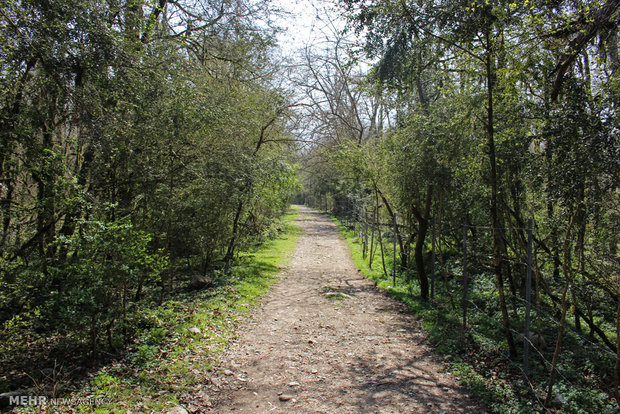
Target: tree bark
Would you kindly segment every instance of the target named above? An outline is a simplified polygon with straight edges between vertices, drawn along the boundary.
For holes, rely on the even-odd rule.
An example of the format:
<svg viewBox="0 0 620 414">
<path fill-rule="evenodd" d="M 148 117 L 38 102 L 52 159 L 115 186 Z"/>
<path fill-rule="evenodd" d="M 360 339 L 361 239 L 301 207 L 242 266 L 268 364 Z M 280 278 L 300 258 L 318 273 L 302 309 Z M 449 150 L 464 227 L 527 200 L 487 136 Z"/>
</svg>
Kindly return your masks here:
<svg viewBox="0 0 620 414">
<path fill-rule="evenodd" d="M 423 253 L 424 242 L 427 233 L 432 201 L 433 185 L 427 185 L 425 207 L 423 214 L 414 208 L 414 215 L 418 223 L 418 228 L 416 236 L 416 242 L 414 250 L 414 258 L 416 265 L 416 270 L 420 284 L 421 296 L 423 300 L 427 300 L 429 296 L 429 283 L 424 264 Z"/>
<path fill-rule="evenodd" d="M 620 300 L 618 303 L 616 317 L 616 333 L 617 337 L 616 344 L 616 361 L 614 367 L 614 395 L 616 402 L 620 404 Z"/>
<path fill-rule="evenodd" d="M 407 254 L 403 241 L 402 236 L 399 231 L 397 226 L 395 230 L 400 250 L 401 266 L 406 269 L 408 262 Z M 394 221 L 394 213 L 388 201 L 381 191 L 377 189 L 377 193 L 381 198 L 387 210 L 391 220 Z"/>
<path fill-rule="evenodd" d="M 236 248 L 236 242 L 239 224 L 240 219 L 243 208 L 243 200 L 239 199 L 233 223 L 232 234 L 224 259 L 225 267 L 229 267 L 230 263 L 231 263 L 234 256 L 235 246 Z"/>
<path fill-rule="evenodd" d="M 499 216 L 499 209 L 498 205 L 499 193 L 499 178 L 497 172 L 497 166 L 494 133 L 494 110 L 493 105 L 495 76 L 490 29 L 488 29 L 486 35 L 487 48 L 488 52 L 486 58 L 487 98 L 488 98 L 487 115 L 487 140 L 490 164 L 491 198 L 491 221 L 493 236 L 494 269 L 505 335 L 507 340 L 510 354 L 514 357 L 517 353 L 515 344 L 511 329 L 510 322 L 504 294 L 504 281 L 502 253 L 505 249 L 503 224 Z"/>
<path fill-rule="evenodd" d="M 553 387 L 557 370 L 557 362 L 563 339 L 566 317 L 568 305 L 567 294 L 572 281 L 569 271 L 569 266 L 568 264 L 569 258 L 570 236 L 573 225 L 575 216 L 573 215 L 569 224 L 565 237 L 563 249 L 564 254 L 563 271 L 565 279 L 565 283 L 563 288 L 561 301 L 562 305 L 562 310 L 560 324 L 558 330 L 558 334 L 551 364 L 552 365 L 550 375 L 549 383 L 546 397 L 544 402 L 544 406 L 547 407 L 551 400 Z"/>
</svg>

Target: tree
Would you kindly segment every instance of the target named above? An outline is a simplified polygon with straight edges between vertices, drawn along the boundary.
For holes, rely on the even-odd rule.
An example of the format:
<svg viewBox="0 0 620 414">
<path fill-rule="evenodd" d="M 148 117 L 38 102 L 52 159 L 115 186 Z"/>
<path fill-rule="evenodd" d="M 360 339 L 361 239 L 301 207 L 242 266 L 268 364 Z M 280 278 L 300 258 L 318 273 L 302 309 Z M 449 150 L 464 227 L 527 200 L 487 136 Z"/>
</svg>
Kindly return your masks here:
<svg viewBox="0 0 620 414">
<path fill-rule="evenodd" d="M 38 324 L 48 331 L 73 328 L 76 338 L 85 341 L 84 318 L 91 318 L 89 339 L 92 344 L 101 343 L 98 336 L 107 334 L 109 347 L 114 347 L 119 331 L 126 342 L 126 311 L 142 301 L 165 300 L 195 272 L 205 273 L 234 260 L 234 252 L 260 241 L 279 214 L 296 185 L 292 141 L 286 130 L 289 103 L 285 92 L 273 85 L 277 70 L 269 54 L 275 32 L 266 19 L 267 1 L 191 3 L 165 0 L 148 3 L 137 1 L 114 3 L 89 0 L 85 2 L 5 2 L 1 4 L 0 105 L 0 220 L 2 224 L 0 278 L 4 294 L 0 297 L 0 321 L 4 324 L 29 313 L 31 327 Z M 63 327 L 52 322 L 62 313 Z"/>
</svg>

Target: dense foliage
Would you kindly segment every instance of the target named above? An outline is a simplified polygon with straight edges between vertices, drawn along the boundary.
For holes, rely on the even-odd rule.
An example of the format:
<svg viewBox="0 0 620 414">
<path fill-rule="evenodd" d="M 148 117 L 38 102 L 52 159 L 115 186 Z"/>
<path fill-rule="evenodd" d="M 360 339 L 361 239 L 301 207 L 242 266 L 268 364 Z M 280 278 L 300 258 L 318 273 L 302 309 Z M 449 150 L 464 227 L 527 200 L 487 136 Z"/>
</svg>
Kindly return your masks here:
<svg viewBox="0 0 620 414">
<path fill-rule="evenodd" d="M 233 265 L 239 251 L 265 239 L 296 186 L 296 161 L 301 154 L 302 201 L 355 217 L 369 267 L 381 257 L 381 273 L 417 293 L 424 308 L 447 330 L 462 318 L 459 340 L 489 357 L 478 369 L 507 367 L 517 388 L 514 371 L 524 344 L 528 219 L 533 219 L 533 299 L 531 367 L 520 391 L 541 410 L 598 411 L 618 408 L 606 395 L 620 399 L 620 259 L 620 144 L 619 137 L 620 62 L 618 54 L 619 0 L 496 1 L 346 0 L 338 3 L 353 37 L 344 37 L 327 18 L 335 41 L 306 49 L 302 61 L 288 67 L 292 88 L 283 89 L 284 74 L 271 59 L 274 38 L 269 1 L 86 0 L 82 1 L 0 0 L 0 368 L 0 392 L 12 386 L 8 372 L 19 358 L 39 352 L 51 356 L 56 352 L 98 355 L 114 353 L 130 341 L 143 320 L 139 309 L 169 300 L 178 288 L 209 285 L 208 274 Z M 434 237 L 438 263 L 429 254 Z"/>
<path fill-rule="evenodd" d="M 304 170 L 305 199 L 320 207 L 356 216 L 364 238 L 372 236 L 390 272 L 392 239 L 398 254 L 395 265 L 404 279 L 415 278 L 421 300 L 431 298 L 430 269 L 431 228 L 436 234 L 438 260 L 444 281 L 436 288 L 454 314 L 461 312 L 453 297 L 462 290 L 463 260 L 467 260 L 467 272 L 472 274 L 470 307 L 490 316 L 493 329 L 471 323 L 478 345 L 495 341 L 502 352 L 515 362 L 522 353 L 527 247 L 527 220 L 534 219 L 534 269 L 533 304 L 536 335 L 543 336 L 549 345 L 535 354 L 530 399 L 539 400 L 538 406 L 599 411 L 609 402 L 599 396 L 590 398 L 589 389 L 598 387 L 618 399 L 620 336 L 620 291 L 618 283 L 620 228 L 620 153 L 618 103 L 619 94 L 618 23 L 620 5 L 615 1 L 504 2 L 500 1 L 348 1 L 342 6 L 350 31 L 363 40 L 356 58 L 367 57 L 372 63 L 366 77 L 354 72 L 355 60 L 346 61 L 330 79 L 339 89 L 316 88 L 324 99 L 313 100 L 326 116 L 315 147 L 309 150 Z M 463 259 L 463 238 L 468 238 L 467 259 Z M 338 99 L 342 96 L 356 96 L 356 101 Z M 326 84 L 318 75 L 315 83 Z"/>
<path fill-rule="evenodd" d="M 262 240 L 284 208 L 291 191 L 296 188 L 294 160 L 285 126 L 289 110 L 288 97 L 272 81 L 278 70 L 269 57 L 274 31 L 269 28 L 265 2 L 103 1 L 26 1 L 0 1 L 0 327 L 1 365 L 8 370 L 21 351 L 63 342 L 89 349 L 96 357 L 98 350 L 113 352 L 131 339 L 140 317 L 140 304 L 166 300 L 175 289 L 187 286 L 191 278 L 207 285 L 204 275 L 215 269 L 232 265 L 238 251 Z"/>
</svg>

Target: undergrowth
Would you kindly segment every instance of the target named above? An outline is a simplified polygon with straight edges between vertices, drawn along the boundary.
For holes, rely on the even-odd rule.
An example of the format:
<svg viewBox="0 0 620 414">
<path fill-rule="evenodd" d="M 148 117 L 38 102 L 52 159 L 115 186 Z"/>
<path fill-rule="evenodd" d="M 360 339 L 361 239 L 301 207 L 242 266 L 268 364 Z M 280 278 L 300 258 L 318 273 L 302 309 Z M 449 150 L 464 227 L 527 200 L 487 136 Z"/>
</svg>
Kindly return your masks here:
<svg viewBox="0 0 620 414">
<path fill-rule="evenodd" d="M 618 408 L 613 399 L 603 391 L 600 378 L 586 374 L 595 371 L 593 365 L 598 364 L 597 370 L 614 365 L 605 357 L 574 353 L 570 344 L 581 339 L 577 335 L 567 330 L 563 355 L 564 364 L 560 364 L 561 374 L 554 388 L 554 399 L 551 407 L 543 407 L 549 371 L 547 362 L 550 358 L 551 345 L 540 355 L 533 355 L 530 360 L 530 375 L 528 380 L 523 374 L 520 356 L 510 358 L 500 322 L 502 318 L 496 306 L 497 301 L 493 276 L 486 274 L 475 275 L 475 285 L 471 290 L 467 329 L 462 328 L 461 298 L 454 294 L 460 290 L 459 281 L 449 280 L 447 288 L 441 280 L 436 281 L 436 294 L 433 300 L 421 300 L 415 273 L 397 275 L 395 281 L 392 272 L 393 258 L 391 242 L 385 245 L 385 272 L 382 267 L 380 254 L 378 249 L 371 269 L 368 264 L 368 258 L 363 258 L 363 247 L 357 233 L 336 217 L 330 216 L 348 243 L 354 263 L 364 276 L 386 291 L 394 298 L 407 304 L 413 313 L 420 316 L 429 341 L 443 357 L 449 371 L 492 411 L 500 413 L 524 413 L 541 412 L 564 413 L 618 413 Z M 513 313 L 517 326 L 521 321 L 522 315 L 515 309 Z M 549 343 L 553 342 L 554 332 L 548 332 Z"/>
<path fill-rule="evenodd" d="M 60 408 L 90 413 L 158 412 L 177 405 L 184 394 L 196 392 L 216 362 L 218 354 L 235 336 L 240 321 L 249 315 L 273 282 L 294 251 L 302 229 L 292 223 L 299 213 L 293 210 L 282 218 L 278 236 L 266 242 L 252 251 L 240 254 L 237 264 L 229 270 L 213 273 L 213 288 L 180 294 L 160 306 L 154 304 L 144 309 L 139 320 L 140 330 L 124 358 L 91 374 L 89 380 L 80 385 L 79 390 L 67 396 L 70 401 L 94 401 L 98 399 L 104 403 L 91 406 L 77 403 Z M 44 407 L 26 407 L 23 412 L 42 411 Z"/>
</svg>

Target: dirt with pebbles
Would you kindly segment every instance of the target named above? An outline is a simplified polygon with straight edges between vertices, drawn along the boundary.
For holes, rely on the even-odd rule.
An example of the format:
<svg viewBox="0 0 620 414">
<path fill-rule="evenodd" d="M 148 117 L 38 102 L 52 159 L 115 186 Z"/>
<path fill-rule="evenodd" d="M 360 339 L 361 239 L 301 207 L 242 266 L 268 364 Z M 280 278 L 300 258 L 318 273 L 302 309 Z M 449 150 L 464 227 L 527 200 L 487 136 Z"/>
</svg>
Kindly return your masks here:
<svg viewBox="0 0 620 414">
<path fill-rule="evenodd" d="M 330 219 L 307 208 L 301 207 L 297 224 L 305 231 L 289 264 L 253 316 L 242 328 L 238 338 L 220 357 L 220 363 L 210 376 L 201 398 L 197 395 L 185 405 L 192 412 L 301 413 L 477 413 L 487 412 L 483 405 L 471 398 L 441 362 L 427 342 L 419 320 L 408 312 L 404 305 L 393 300 L 362 276 L 353 264 L 347 245 Z"/>
</svg>

